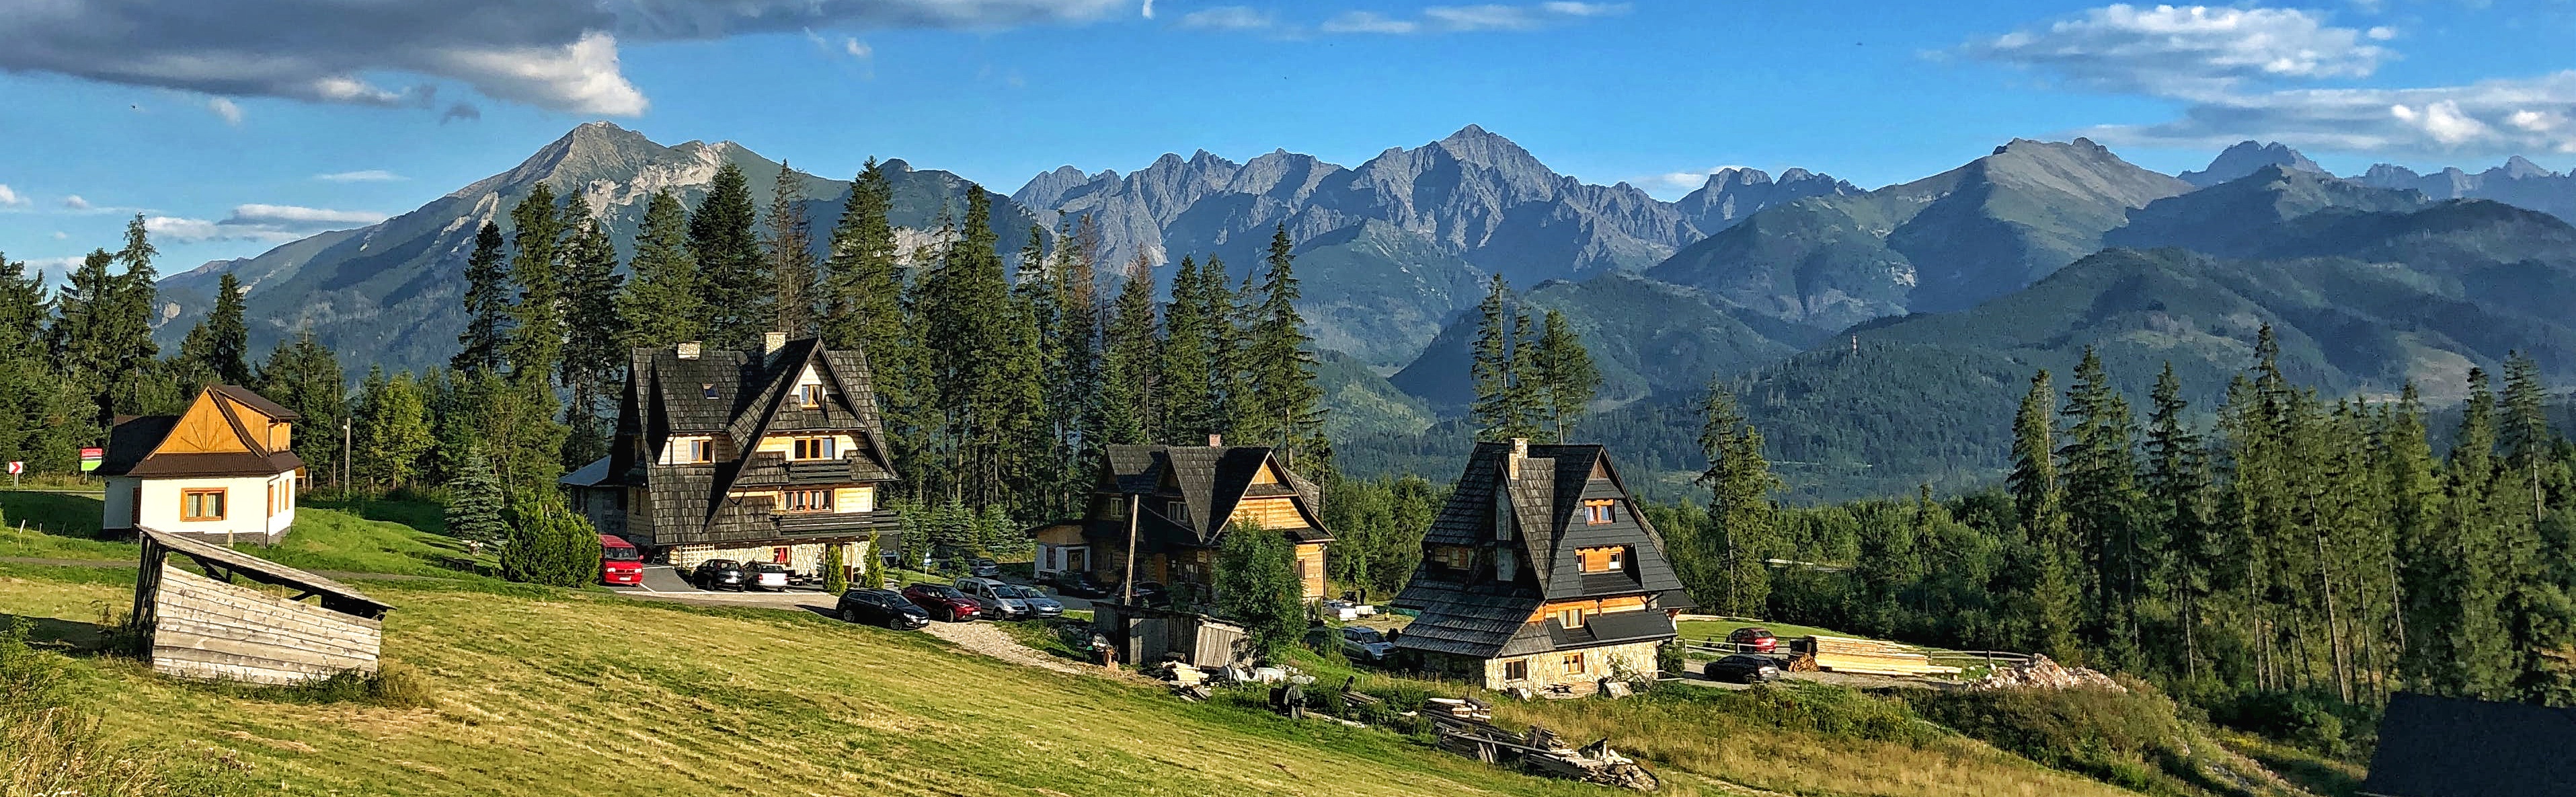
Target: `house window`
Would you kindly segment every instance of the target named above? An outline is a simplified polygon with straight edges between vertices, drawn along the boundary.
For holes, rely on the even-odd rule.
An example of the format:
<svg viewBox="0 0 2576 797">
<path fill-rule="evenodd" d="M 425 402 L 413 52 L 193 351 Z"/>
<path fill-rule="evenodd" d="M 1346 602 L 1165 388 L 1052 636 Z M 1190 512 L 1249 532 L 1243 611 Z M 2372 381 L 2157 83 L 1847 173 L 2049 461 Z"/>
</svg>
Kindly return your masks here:
<svg viewBox="0 0 2576 797">
<path fill-rule="evenodd" d="M 1586 524 L 1606 524 L 1614 522 L 1615 517 L 1614 512 L 1615 500 L 1603 500 L 1585 501 L 1582 508 Z"/>
<path fill-rule="evenodd" d="M 714 450 L 711 439 L 703 438 L 692 438 L 685 441 L 687 462 L 698 463 L 711 463 L 714 459 Z"/>
<path fill-rule="evenodd" d="M 1563 672 L 1568 675 L 1581 675 L 1586 673 L 1586 657 L 1584 653 L 1578 652 L 1566 654 L 1563 659 Z"/>
<path fill-rule="evenodd" d="M 1466 570 L 1471 567 L 1473 560 L 1473 549 L 1463 546 L 1435 546 L 1432 552 L 1432 560 L 1443 567 L 1453 570 Z"/>
<path fill-rule="evenodd" d="M 830 459 L 835 457 L 834 438 L 825 437 L 823 438 L 797 438 L 792 443 L 793 458 L 802 460 L 815 459 Z"/>
<path fill-rule="evenodd" d="M 1528 679 L 1528 661 L 1524 659 L 1504 662 L 1503 679 L 1507 681 L 1522 681 Z"/>
<path fill-rule="evenodd" d="M 821 384 L 807 384 L 798 386 L 796 394 L 799 406 L 807 408 L 812 408 L 820 406 L 824 392 Z"/>
<path fill-rule="evenodd" d="M 1595 573 L 1620 572 L 1625 571 L 1628 547 L 1623 546 L 1578 549 L 1578 555 L 1581 572 L 1588 574 Z"/>
<path fill-rule="evenodd" d="M 188 489 L 182 491 L 182 521 L 218 521 L 226 518 L 226 490 L 221 488 L 208 489 Z"/>
<path fill-rule="evenodd" d="M 834 491 L 829 489 L 795 490 L 787 491 L 783 494 L 781 507 L 784 512 L 832 512 Z"/>
<path fill-rule="evenodd" d="M 266 485 L 266 511 L 268 517 L 273 517 L 280 512 L 279 500 L 279 485 L 273 481 Z"/>
<path fill-rule="evenodd" d="M 702 397 L 706 399 L 714 399 L 718 398 L 715 384 L 711 383 L 702 383 Z"/>
<path fill-rule="evenodd" d="M 1585 618 L 1585 612 L 1579 608 L 1560 610 L 1555 614 L 1561 626 L 1570 629 L 1583 627 Z"/>
</svg>

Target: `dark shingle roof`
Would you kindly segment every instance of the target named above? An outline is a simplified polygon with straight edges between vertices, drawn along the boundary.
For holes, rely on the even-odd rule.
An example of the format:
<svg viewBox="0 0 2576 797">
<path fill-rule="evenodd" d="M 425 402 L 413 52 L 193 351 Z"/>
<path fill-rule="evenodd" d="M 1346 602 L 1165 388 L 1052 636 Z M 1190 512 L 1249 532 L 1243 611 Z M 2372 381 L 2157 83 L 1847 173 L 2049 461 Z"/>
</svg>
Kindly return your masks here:
<svg viewBox="0 0 2576 797">
<path fill-rule="evenodd" d="M 1394 643 L 1397 647 L 1483 658 L 1494 657 L 1522 631 L 1543 602 L 1538 592 L 1517 584 L 1491 583 L 1467 585 L 1417 576 L 1399 595 L 1392 605 L 1418 610 L 1421 615 L 1405 627 Z"/>
<path fill-rule="evenodd" d="M 157 415 L 125 418 L 116 423 L 110 430 L 101 465 L 95 473 L 101 477 L 124 475 L 151 453 L 175 426 L 179 419 L 177 415 Z"/>
<path fill-rule="evenodd" d="M 882 482 L 898 480 L 886 442 L 866 358 L 862 352 L 830 349 L 815 337 L 790 341 L 776 351 L 703 350 L 699 356 L 684 358 L 668 347 L 634 349 L 618 425 L 620 435 L 640 436 L 655 443 L 682 436 L 707 436 L 730 442 L 737 449 L 720 456 L 720 463 L 668 465 L 635 459 L 633 447 L 619 447 L 612 456 L 604 483 L 635 483 L 648 486 L 651 512 L 636 514 L 629 527 L 652 534 L 656 544 L 759 537 L 771 523 L 748 502 L 725 498 L 741 479 L 780 475 L 756 466 L 750 447 L 766 434 L 802 432 L 851 434 L 858 450 L 843 453 L 851 482 Z M 794 387 L 809 366 L 830 388 L 825 402 L 809 409 L 796 402 Z"/>
<path fill-rule="evenodd" d="M 294 410 L 283 407 L 247 388 L 239 386 L 218 384 L 207 386 L 207 390 L 246 406 L 275 420 L 284 421 L 301 420 L 302 416 Z"/>
<path fill-rule="evenodd" d="M 230 476 L 265 476 L 301 469 L 305 464 L 290 450 L 270 452 L 265 449 L 264 430 L 254 434 L 225 402 L 241 405 L 280 421 L 302 417 L 242 387 L 212 384 L 201 395 L 219 396 L 214 408 L 249 451 L 212 453 L 155 453 L 182 418 L 179 414 L 125 418 L 112 427 L 97 475 L 145 478 L 176 478 Z"/>
<path fill-rule="evenodd" d="M 2380 721 L 2378 746 L 2360 793 L 2382 797 L 2486 797 L 2490 795 L 2576 795 L 2576 758 L 2567 754 L 2576 744 L 2576 708 L 2558 708 L 2516 703 L 2501 703 L 2400 693 L 2393 696 Z"/>
<path fill-rule="evenodd" d="M 1312 526 L 1294 531 L 1302 542 L 1329 541 L 1331 533 L 1320 526 L 1320 489 L 1284 467 L 1279 468 L 1286 485 L 1254 485 L 1254 479 L 1265 464 L 1273 461 L 1272 449 L 1264 447 L 1114 445 L 1103 447 L 1103 472 L 1096 489 L 1116 495 L 1157 495 L 1178 498 L 1182 508 L 1168 514 L 1147 501 L 1139 530 L 1141 537 L 1170 536 L 1173 542 L 1202 546 L 1217 545 L 1225 530 L 1224 521 L 1246 497 L 1294 494 Z M 1124 536 L 1123 523 L 1115 532 Z"/>
</svg>

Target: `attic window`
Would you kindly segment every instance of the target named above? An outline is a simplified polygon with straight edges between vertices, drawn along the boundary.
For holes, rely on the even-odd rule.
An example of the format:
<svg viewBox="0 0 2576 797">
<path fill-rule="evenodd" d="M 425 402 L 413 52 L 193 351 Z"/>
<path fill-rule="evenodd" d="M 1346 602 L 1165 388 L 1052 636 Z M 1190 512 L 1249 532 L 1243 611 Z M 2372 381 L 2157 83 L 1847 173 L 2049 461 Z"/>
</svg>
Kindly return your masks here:
<svg viewBox="0 0 2576 797">
<path fill-rule="evenodd" d="M 714 399 L 718 398 L 716 387 L 713 383 L 702 383 L 702 397 L 708 399 Z"/>
<path fill-rule="evenodd" d="M 792 459 L 809 460 L 832 459 L 835 455 L 834 438 L 823 437 L 821 438 L 797 438 L 792 443 Z"/>
<path fill-rule="evenodd" d="M 1603 499 L 1587 501 L 1582 506 L 1585 523 L 1595 525 L 1613 523 L 1615 518 L 1614 510 L 1615 500 Z"/>
<path fill-rule="evenodd" d="M 796 393 L 799 406 L 806 408 L 813 408 L 821 405 L 824 391 L 821 385 L 817 384 L 798 385 Z"/>
<path fill-rule="evenodd" d="M 1556 618 L 1562 627 L 1572 629 L 1584 627 L 1585 613 L 1582 608 L 1570 608 L 1556 612 Z M 1570 671 L 1578 673 L 1582 671 L 1578 667 Z"/>
<path fill-rule="evenodd" d="M 1578 549 L 1581 573 L 1623 572 L 1626 568 L 1628 546 L 1610 546 L 1604 547 Z"/>
</svg>

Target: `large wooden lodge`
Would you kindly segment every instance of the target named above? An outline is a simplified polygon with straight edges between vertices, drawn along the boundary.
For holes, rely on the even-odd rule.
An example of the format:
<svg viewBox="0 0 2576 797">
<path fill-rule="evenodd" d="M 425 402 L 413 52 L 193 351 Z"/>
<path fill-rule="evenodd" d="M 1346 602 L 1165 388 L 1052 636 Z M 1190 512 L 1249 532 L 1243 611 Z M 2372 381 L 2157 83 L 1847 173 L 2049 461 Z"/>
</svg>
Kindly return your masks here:
<svg viewBox="0 0 2576 797">
<path fill-rule="evenodd" d="M 896 480 L 865 358 L 859 351 L 829 349 L 817 338 L 792 340 L 773 331 L 756 351 L 707 350 L 696 342 L 634 350 L 610 454 L 562 479 L 600 532 L 622 536 L 654 557 L 684 569 L 708 558 L 777 562 L 800 574 L 814 574 L 823 566 L 827 546 L 843 546 L 844 566 L 859 567 L 872 536 L 892 534 L 898 518 L 879 504 L 881 486 Z"/>
<path fill-rule="evenodd" d="M 1207 600 L 1215 577 L 1217 554 L 1227 534 L 1240 527 L 1285 535 L 1295 547 L 1297 572 L 1306 601 L 1325 597 L 1325 548 L 1333 538 L 1321 520 L 1321 489 L 1288 469 L 1269 447 L 1228 447 L 1212 437 L 1208 446 L 1107 445 L 1088 509 L 1083 519 L 1039 527 L 1031 532 L 1037 543 L 1036 572 L 1042 576 L 1071 572 L 1087 573 L 1102 584 L 1117 584 L 1125 581 L 1131 541 L 1135 556 L 1134 580 L 1167 584 L 1178 594 Z"/>
</svg>

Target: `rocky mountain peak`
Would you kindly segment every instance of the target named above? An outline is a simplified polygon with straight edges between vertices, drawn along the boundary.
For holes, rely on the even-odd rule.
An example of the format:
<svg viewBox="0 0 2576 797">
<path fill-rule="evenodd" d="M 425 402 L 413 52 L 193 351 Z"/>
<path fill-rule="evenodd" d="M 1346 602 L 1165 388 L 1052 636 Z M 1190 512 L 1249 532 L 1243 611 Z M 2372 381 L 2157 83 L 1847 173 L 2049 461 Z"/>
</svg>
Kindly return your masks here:
<svg viewBox="0 0 2576 797">
<path fill-rule="evenodd" d="M 2494 174 L 2511 179 L 2518 179 L 2557 176 L 2555 172 L 2546 169 L 2519 155 L 2510 157 L 2503 166 L 2490 170 L 2490 174 Z"/>
<path fill-rule="evenodd" d="M 2178 178 L 2196 187 L 2207 187 L 2246 176 L 2265 166 L 2279 166 L 2299 171 L 2323 173 L 2323 168 L 2296 150 L 2277 142 L 2260 143 L 2247 139 L 2225 149 L 2203 170 L 2182 172 Z"/>
</svg>

